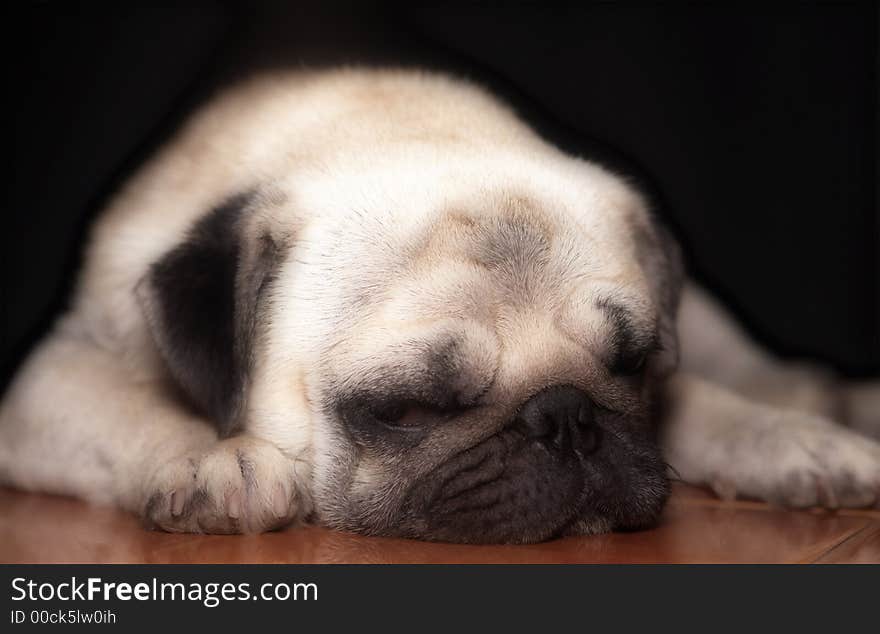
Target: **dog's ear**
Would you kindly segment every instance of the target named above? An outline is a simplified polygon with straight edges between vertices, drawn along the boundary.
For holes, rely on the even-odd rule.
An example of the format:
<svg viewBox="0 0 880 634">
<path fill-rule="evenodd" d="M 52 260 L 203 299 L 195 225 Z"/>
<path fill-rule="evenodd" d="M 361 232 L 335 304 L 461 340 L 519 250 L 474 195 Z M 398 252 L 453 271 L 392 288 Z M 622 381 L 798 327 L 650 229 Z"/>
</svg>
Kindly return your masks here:
<svg viewBox="0 0 880 634">
<path fill-rule="evenodd" d="M 651 283 L 651 289 L 654 300 L 659 309 L 658 321 L 659 351 L 652 363 L 652 371 L 661 377 L 670 374 L 678 367 L 679 351 L 677 317 L 685 276 L 685 271 L 681 249 L 673 235 L 663 224 L 652 217 L 649 227 L 639 232 L 638 247 L 638 256 L 642 267 Z"/>
<path fill-rule="evenodd" d="M 255 221 L 256 194 L 249 193 L 232 197 L 198 221 L 183 241 L 151 266 L 147 274 L 138 284 L 136 292 L 156 344 L 173 378 L 197 410 L 215 423 L 221 436 L 228 436 L 241 429 L 249 377 L 253 362 L 257 317 L 261 299 L 279 264 L 280 248 L 275 239 Z"/>
</svg>

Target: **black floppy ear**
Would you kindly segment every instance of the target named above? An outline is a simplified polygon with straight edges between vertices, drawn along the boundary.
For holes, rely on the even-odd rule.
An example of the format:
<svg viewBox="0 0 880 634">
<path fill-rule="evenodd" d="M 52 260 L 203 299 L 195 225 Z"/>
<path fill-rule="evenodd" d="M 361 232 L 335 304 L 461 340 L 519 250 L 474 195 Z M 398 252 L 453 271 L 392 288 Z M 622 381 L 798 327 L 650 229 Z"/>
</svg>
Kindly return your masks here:
<svg viewBox="0 0 880 634">
<path fill-rule="evenodd" d="M 250 219 L 256 195 L 249 193 L 230 198 L 196 223 L 184 241 L 153 264 L 138 285 L 136 292 L 157 346 L 172 376 L 196 409 L 216 424 L 222 438 L 241 429 L 248 381 L 253 359 L 259 300 L 277 268 L 279 249 L 268 233 L 255 232 Z"/>
<path fill-rule="evenodd" d="M 677 322 L 678 311 L 685 278 L 685 269 L 681 249 L 671 232 L 653 217 L 644 239 L 640 240 L 639 256 L 640 262 L 651 283 L 654 300 L 659 309 L 658 324 L 657 322 L 660 352 L 653 363 L 655 373 L 662 376 L 668 375 L 677 368 L 679 359 L 679 348 Z"/>
</svg>

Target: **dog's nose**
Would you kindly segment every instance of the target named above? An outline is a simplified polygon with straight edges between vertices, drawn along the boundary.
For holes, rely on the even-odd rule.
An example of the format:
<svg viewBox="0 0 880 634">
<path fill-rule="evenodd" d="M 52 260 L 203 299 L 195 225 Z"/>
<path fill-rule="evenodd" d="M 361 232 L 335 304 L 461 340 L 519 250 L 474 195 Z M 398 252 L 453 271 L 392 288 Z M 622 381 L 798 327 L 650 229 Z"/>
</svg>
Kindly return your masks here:
<svg viewBox="0 0 880 634">
<path fill-rule="evenodd" d="M 573 448 L 582 453 L 594 452 L 598 444 L 598 429 L 595 423 L 592 401 L 588 395 L 575 387 L 564 385 L 546 388 L 529 398 L 520 409 L 516 417 L 515 424 L 527 437 L 540 440 L 560 450 Z"/>
</svg>

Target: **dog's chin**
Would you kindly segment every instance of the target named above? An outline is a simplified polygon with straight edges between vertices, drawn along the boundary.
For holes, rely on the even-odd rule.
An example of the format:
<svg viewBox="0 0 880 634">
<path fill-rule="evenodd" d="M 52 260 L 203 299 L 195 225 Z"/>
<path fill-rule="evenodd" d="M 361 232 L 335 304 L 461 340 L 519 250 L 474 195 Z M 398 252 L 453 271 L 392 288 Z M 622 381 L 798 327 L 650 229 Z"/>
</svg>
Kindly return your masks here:
<svg viewBox="0 0 880 634">
<path fill-rule="evenodd" d="M 629 530 L 649 527 L 656 523 L 669 493 L 669 486 L 659 454 L 648 447 L 629 453 L 628 460 L 617 460 L 613 450 L 586 459 L 576 451 L 562 452 L 549 450 L 542 443 L 530 441 L 515 433 L 502 433 L 454 457 L 417 482 L 410 490 L 403 504 L 403 519 L 398 525 L 400 535 L 424 540 L 476 544 L 535 543 L 558 537 L 604 533 L 618 529 Z"/>
</svg>

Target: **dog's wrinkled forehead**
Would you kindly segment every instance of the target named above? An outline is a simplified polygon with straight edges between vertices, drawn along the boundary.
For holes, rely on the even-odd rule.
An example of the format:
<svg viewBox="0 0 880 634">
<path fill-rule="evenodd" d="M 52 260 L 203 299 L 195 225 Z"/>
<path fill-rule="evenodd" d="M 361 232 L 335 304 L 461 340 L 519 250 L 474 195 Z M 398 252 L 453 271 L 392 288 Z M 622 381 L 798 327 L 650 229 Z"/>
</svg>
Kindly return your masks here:
<svg viewBox="0 0 880 634">
<path fill-rule="evenodd" d="M 528 194 L 502 191 L 442 207 L 414 226 L 400 228 L 381 239 L 375 237 L 370 259 L 355 267 L 360 277 L 341 294 L 340 322 L 334 330 L 325 361 L 334 368 L 334 374 L 358 378 L 359 383 L 391 383 L 391 377 L 378 376 L 390 367 L 416 384 L 420 374 L 458 376 L 458 399 L 467 400 L 484 390 L 500 370 L 516 373 L 519 380 L 534 372 L 559 373 L 565 362 L 563 351 L 582 357 L 585 348 L 604 355 L 617 321 L 624 318 L 648 338 L 655 318 L 642 269 L 637 265 L 631 209 L 609 210 L 604 218 L 591 218 L 588 212 L 579 217 Z M 498 360 L 501 349 L 506 349 L 505 364 Z M 439 391 L 452 391 L 441 381 Z"/>
<path fill-rule="evenodd" d="M 329 392 L 348 393 L 381 385 L 425 385 L 439 392 L 450 392 L 438 375 L 454 376 L 466 389 L 459 398 L 467 399 L 490 385 L 515 386 L 497 397 L 514 399 L 554 381 L 588 383 L 619 359 L 638 359 L 659 339 L 674 337 L 674 328 L 664 328 L 660 271 L 664 262 L 643 198 L 620 179 L 591 165 L 567 160 L 539 169 L 527 161 L 508 161 L 488 171 L 483 161 L 468 163 L 431 162 L 381 164 L 381 160 L 332 183 L 319 173 L 298 176 L 288 204 L 278 212 L 310 210 L 270 290 L 261 365 L 267 375 L 267 386 L 277 383 L 278 368 L 298 367 L 312 403 L 322 402 Z M 657 264 L 645 260 L 646 253 L 657 253 Z"/>
<path fill-rule="evenodd" d="M 474 214 L 465 209 L 452 209 L 441 212 L 407 248 L 408 261 L 403 277 L 418 285 L 431 288 L 433 292 L 418 297 L 408 296 L 396 298 L 403 309 L 418 311 L 441 311 L 449 316 L 492 317 L 483 313 L 490 312 L 501 303 L 536 305 L 542 297 L 552 295 L 556 281 L 566 275 L 565 267 L 572 265 L 559 250 L 565 233 L 525 197 L 507 197 L 496 203 L 491 213 Z"/>
<path fill-rule="evenodd" d="M 428 309 L 452 316 L 471 315 L 499 303 L 533 307 L 563 302 L 562 293 L 576 285 L 600 284 L 622 287 L 643 282 L 634 254 L 632 223 L 628 209 L 591 218 L 588 212 L 578 215 L 535 197 L 503 191 L 445 204 L 426 203 L 429 208 L 413 211 L 415 218 L 379 218 L 363 232 L 366 237 L 358 244 L 357 230 L 348 235 L 350 249 L 357 254 L 359 264 L 349 298 L 368 303 L 372 300 L 385 301 L 395 296 L 394 287 L 417 286 L 430 292 L 411 294 L 402 289 L 395 299 L 411 310 Z M 369 289 L 369 297 L 357 292 Z"/>
</svg>

